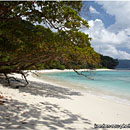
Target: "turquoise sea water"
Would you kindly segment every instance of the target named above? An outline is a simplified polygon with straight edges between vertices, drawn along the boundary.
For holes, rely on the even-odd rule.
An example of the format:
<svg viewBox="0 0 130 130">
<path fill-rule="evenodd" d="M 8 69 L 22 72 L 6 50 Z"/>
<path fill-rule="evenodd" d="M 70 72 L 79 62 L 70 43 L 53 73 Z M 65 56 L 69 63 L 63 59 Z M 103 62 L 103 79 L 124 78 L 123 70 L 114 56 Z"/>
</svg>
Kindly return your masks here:
<svg viewBox="0 0 130 130">
<path fill-rule="evenodd" d="M 112 98 L 125 103 L 129 103 L 130 105 L 130 70 L 117 70 L 113 71 L 93 71 L 90 73 L 86 73 L 91 75 L 90 76 L 94 78 L 94 80 L 91 80 L 86 78 L 82 76 L 77 75 L 75 72 L 56 72 L 43 74 L 44 76 L 57 82 L 59 81 L 62 82 L 75 85 L 75 86 L 79 86 L 84 88 L 88 91 L 95 94 L 109 98 Z"/>
</svg>

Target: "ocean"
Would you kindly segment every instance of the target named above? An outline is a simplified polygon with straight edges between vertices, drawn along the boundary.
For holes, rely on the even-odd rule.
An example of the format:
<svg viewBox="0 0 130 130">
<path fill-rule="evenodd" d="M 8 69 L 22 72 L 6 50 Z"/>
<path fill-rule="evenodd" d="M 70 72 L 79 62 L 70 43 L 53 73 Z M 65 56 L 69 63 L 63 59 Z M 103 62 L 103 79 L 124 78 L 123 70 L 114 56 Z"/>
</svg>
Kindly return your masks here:
<svg viewBox="0 0 130 130">
<path fill-rule="evenodd" d="M 98 96 L 102 96 L 100 97 L 111 99 L 117 102 L 118 102 L 130 105 L 130 70 L 114 70 L 110 71 L 98 71 L 82 72 L 85 74 L 89 75 L 94 80 L 91 80 L 83 76 L 78 75 L 74 72 L 61 72 L 45 73 L 41 75 L 41 78 L 46 79 L 54 83 L 60 84 L 64 84 L 70 86 L 75 86 L 75 87 L 83 89 L 92 94 L 96 94 Z"/>
</svg>

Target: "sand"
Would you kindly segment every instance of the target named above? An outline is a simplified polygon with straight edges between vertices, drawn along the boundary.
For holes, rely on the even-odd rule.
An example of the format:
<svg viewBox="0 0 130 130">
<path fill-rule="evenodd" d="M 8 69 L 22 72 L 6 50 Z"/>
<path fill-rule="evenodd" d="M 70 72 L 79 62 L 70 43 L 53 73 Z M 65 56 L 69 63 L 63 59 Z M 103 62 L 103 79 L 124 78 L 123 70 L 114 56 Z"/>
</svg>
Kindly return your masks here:
<svg viewBox="0 0 130 130">
<path fill-rule="evenodd" d="M 65 87 L 61 86 L 56 86 L 55 84 L 46 82 L 46 81 L 33 77 L 30 72 L 27 78 L 30 82 L 29 86 L 23 87 L 22 86 L 17 89 L 13 88 L 14 86 L 23 85 L 22 83 L 11 81 L 11 87 L 7 85 L 6 81 L 0 80 L 0 129 L 4 128 L 5 129 L 29 129 L 52 130 L 89 130 L 96 129 L 93 124 L 109 124 L 107 125 L 117 124 L 119 125 L 126 124 L 126 125 L 130 123 L 130 106 L 119 103 L 105 99 L 89 93 L 70 88 L 66 86 Z M 46 70 L 44 71 L 38 71 L 41 72 L 56 72 L 59 70 Z M 23 81 L 20 75 L 15 74 L 13 75 Z M 115 128 L 103 128 L 101 130 L 112 130 Z"/>
</svg>

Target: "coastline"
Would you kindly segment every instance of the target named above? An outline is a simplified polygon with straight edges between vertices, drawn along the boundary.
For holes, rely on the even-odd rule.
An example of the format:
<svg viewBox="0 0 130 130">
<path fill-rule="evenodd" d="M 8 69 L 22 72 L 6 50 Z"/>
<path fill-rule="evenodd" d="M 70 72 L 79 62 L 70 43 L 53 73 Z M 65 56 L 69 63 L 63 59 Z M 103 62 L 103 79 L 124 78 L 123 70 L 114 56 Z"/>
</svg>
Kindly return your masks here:
<svg viewBox="0 0 130 130">
<path fill-rule="evenodd" d="M 97 89 L 99 90 L 93 88 L 84 86 L 84 84 L 76 84 L 74 81 L 74 83 L 70 81 L 57 79 L 59 77 L 55 78 L 46 76 L 47 73 L 54 73 L 75 72 L 72 70 L 59 70 L 53 69 L 55 70 L 46 70 L 42 71 L 44 70 L 38 72 L 39 77 L 34 75 L 32 76 L 34 77 L 42 80 L 46 83 L 57 86 L 61 87 L 65 87 L 66 89 L 66 87 L 70 89 L 74 89 L 74 90 L 76 89 L 77 91 L 89 93 L 89 94 L 97 96 L 100 98 L 102 98 L 110 101 L 115 102 L 126 105 L 129 105 L 130 107 L 130 98 L 124 95 L 123 94 L 124 98 L 122 98 L 122 95 L 121 95 L 117 93 L 117 94 L 114 92 L 108 92 L 101 89 Z M 90 70 L 93 71 L 119 71 L 115 69 L 97 69 L 95 70 Z M 77 70 L 80 71 L 90 71 L 87 69 L 80 69 L 82 70 Z"/>
<path fill-rule="evenodd" d="M 32 72 L 38 72 L 43 73 L 47 73 L 51 72 L 49 73 L 58 72 L 73 72 L 75 70 L 71 69 L 67 69 L 63 70 L 53 69 L 50 70 L 50 69 L 46 70 L 32 70 Z M 77 71 L 112 71 L 116 69 L 114 69 L 77 69 Z"/>
<path fill-rule="evenodd" d="M 46 129 L 46 130 L 53 129 L 73 129 L 82 130 L 86 128 L 90 129 L 94 129 L 94 124 L 121 124 L 125 123 L 126 124 L 130 123 L 130 106 L 121 104 L 120 103 L 112 102 L 106 99 L 103 99 L 95 95 L 92 95 L 88 93 L 67 87 L 62 86 L 47 82 L 43 80 L 33 77 L 29 71 L 28 80 L 30 81 L 30 85 L 24 88 L 14 89 L 8 87 L 4 87 L 4 84 L 0 84 L 0 91 L 2 96 L 7 99 L 7 104 L 5 101 L 5 105 L 0 105 L 0 110 L 3 110 L 2 114 L 0 114 L 0 119 L 1 123 L 0 128 L 25 128 Z M 19 112 L 17 119 L 19 120 L 15 121 L 16 116 L 12 117 L 8 117 L 9 121 L 5 119 L 2 119 L 2 116 L 10 114 L 6 111 L 8 110 L 13 115 L 17 114 L 14 112 Z M 53 72 L 57 72 L 57 70 L 46 70 L 42 71 L 36 71 L 39 73 Z M 21 76 L 17 74 L 14 74 L 15 77 L 21 79 Z M 9 107 L 12 100 L 14 106 L 9 109 Z M 16 105 L 20 109 L 15 108 Z M 71 70 L 64 70 L 67 71 L 73 71 Z M 11 111 L 12 108 L 15 110 Z M 23 112 L 25 114 L 23 117 Z M 21 125 L 20 123 L 24 121 Z"/>
</svg>

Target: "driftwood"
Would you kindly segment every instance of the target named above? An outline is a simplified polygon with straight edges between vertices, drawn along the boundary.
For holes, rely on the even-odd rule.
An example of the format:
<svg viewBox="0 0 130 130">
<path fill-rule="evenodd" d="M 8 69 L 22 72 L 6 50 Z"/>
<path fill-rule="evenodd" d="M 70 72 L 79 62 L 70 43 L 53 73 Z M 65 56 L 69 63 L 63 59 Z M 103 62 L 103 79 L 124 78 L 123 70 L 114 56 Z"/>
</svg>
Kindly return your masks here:
<svg viewBox="0 0 130 130">
<path fill-rule="evenodd" d="M 93 80 L 95 79 L 86 74 L 83 74 L 83 72 L 90 72 L 88 71 L 82 71 L 80 72 L 75 69 L 73 69 L 74 71 L 75 72 L 79 75 L 83 76 L 91 80 Z"/>
</svg>

